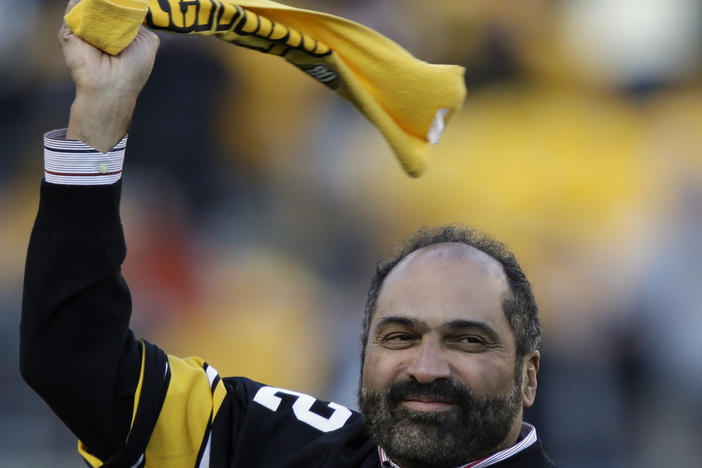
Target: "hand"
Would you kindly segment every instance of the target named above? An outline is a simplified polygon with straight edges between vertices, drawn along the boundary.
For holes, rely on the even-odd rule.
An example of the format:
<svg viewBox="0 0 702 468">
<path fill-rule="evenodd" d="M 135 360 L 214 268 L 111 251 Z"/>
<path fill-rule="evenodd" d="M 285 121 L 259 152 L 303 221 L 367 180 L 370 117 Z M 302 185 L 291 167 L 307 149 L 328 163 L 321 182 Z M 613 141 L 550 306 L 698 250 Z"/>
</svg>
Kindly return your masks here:
<svg viewBox="0 0 702 468">
<path fill-rule="evenodd" d="M 59 32 L 59 40 L 62 46 L 66 63 L 76 87 L 76 97 L 72 105 L 67 138 L 80 140 L 98 150 L 106 152 L 112 149 L 126 133 L 136 104 L 136 100 L 151 73 L 159 43 L 158 37 L 152 32 L 147 30 L 142 26 L 136 38 L 126 49 L 116 56 L 112 56 L 89 44 L 78 37 L 66 26 L 64 22 Z M 80 0 L 69 0 L 66 12 L 70 11 Z"/>
</svg>

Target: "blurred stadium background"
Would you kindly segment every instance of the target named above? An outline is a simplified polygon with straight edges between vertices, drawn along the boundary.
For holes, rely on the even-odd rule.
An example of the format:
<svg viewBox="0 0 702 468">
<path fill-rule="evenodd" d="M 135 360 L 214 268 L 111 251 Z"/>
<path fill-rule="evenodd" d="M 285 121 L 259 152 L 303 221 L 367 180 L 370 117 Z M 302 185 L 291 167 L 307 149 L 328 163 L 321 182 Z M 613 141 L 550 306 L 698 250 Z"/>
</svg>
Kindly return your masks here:
<svg viewBox="0 0 702 468">
<path fill-rule="evenodd" d="M 206 38 L 164 35 L 155 71 L 140 100 L 130 135 L 123 213 L 130 252 L 123 270 L 134 292 L 133 328 L 175 354 L 204 356 L 225 375 L 246 375 L 273 385 L 301 390 L 355 407 L 359 349 L 358 332 L 366 291 L 376 261 L 421 225 L 455 221 L 482 227 L 513 246 L 533 284 L 542 313 L 544 345 L 537 403 L 526 418 L 535 423 L 549 453 L 564 467 L 702 467 L 702 338 L 702 3 L 698 0 L 522 0 L 515 2 L 448 0 L 306 0 L 287 3 L 337 13 L 378 29 L 426 61 L 466 65 L 469 94 L 463 111 L 449 126 L 426 175 L 415 181 L 405 176 L 376 130 L 345 102 L 283 61 Z M 55 37 L 65 2 L 56 0 L 0 1 L 0 467 L 82 467 L 71 435 L 19 378 L 18 331 L 24 255 L 37 203 L 44 131 L 66 125 L 73 90 Z"/>
</svg>

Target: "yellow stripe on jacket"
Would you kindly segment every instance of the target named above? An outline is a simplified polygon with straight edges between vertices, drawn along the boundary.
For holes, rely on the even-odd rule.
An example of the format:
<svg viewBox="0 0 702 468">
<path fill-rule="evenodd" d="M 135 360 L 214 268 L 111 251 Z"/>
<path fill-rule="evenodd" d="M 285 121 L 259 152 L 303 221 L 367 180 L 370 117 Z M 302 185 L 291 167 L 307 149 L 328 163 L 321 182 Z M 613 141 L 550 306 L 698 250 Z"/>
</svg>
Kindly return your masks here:
<svg viewBox="0 0 702 468">
<path fill-rule="evenodd" d="M 218 377 L 215 369 L 206 365 L 202 359 L 196 357 L 182 358 L 168 355 L 168 362 L 170 373 L 170 379 L 164 402 L 144 455 L 146 467 L 191 468 L 195 466 L 203 444 L 207 444 L 207 426 L 213 422 L 226 396 L 226 390 L 222 381 Z M 94 468 L 102 466 L 104 462 L 88 452 L 83 443 L 79 441 L 78 445 L 81 456 Z M 142 367 L 138 385 L 134 397 L 134 409 L 138 408 L 144 374 L 144 353 L 142 353 Z M 136 412 L 131 420 L 133 425 Z M 217 382 L 213 390 L 212 385 Z"/>
<path fill-rule="evenodd" d="M 197 457 L 202 444 L 206 444 L 206 430 L 209 423 L 213 422 L 226 395 L 224 385 L 220 379 L 213 393 L 211 389 L 212 373 L 209 377 L 203 366 L 205 361 L 196 357 L 182 359 L 169 355 L 168 360 L 171 372 L 171 378 L 165 400 L 145 454 L 146 466 L 177 468 L 191 468 L 196 465 Z"/>
</svg>

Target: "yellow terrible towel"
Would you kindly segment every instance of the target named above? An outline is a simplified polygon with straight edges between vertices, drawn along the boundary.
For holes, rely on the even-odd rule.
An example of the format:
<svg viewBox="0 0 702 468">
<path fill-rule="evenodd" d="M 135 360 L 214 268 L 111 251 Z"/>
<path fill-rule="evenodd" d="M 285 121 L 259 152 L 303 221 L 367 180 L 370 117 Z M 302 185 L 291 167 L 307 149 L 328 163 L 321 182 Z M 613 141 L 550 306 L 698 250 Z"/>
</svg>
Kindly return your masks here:
<svg viewBox="0 0 702 468">
<path fill-rule="evenodd" d="M 417 59 L 391 40 L 372 30 L 349 20 L 328 14 L 286 6 L 269 0 L 82 0 L 66 16 L 66 23 L 79 37 L 111 54 L 118 54 L 133 40 L 142 21 L 150 28 L 180 33 L 213 35 L 231 43 L 280 56 L 353 103 L 384 135 L 406 172 L 413 176 L 420 176 L 426 169 L 431 144 L 438 143 L 445 124 L 461 106 L 465 97 L 464 68 L 456 65 L 434 65 Z"/>
</svg>

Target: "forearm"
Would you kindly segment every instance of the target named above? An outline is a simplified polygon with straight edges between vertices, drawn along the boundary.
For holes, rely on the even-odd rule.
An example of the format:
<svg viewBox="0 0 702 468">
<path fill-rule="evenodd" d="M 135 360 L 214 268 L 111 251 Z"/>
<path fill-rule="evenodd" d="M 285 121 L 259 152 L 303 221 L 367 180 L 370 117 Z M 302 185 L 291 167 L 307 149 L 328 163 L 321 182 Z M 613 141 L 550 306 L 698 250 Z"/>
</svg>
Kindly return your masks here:
<svg viewBox="0 0 702 468">
<path fill-rule="evenodd" d="M 107 456 L 123 445 L 130 423 L 134 389 L 137 383 L 140 361 L 138 345 L 128 328 L 131 305 L 129 293 L 119 270 L 125 255 L 125 246 L 119 218 L 119 184 L 85 187 L 52 184 L 43 182 L 39 210 L 30 241 L 26 267 L 22 314 L 20 351 L 21 371 L 26 380 L 44 399 L 78 437 L 97 454 Z"/>
<path fill-rule="evenodd" d="M 126 253 L 119 215 L 120 182 L 126 138 L 106 155 L 78 141 L 65 140 L 66 129 L 47 133 L 44 139 L 45 179 L 42 183 L 39 209 L 30 240 L 26 267 L 21 329 L 20 364 L 23 377 L 46 401 L 71 430 L 96 454 L 106 459 L 123 445 L 129 426 L 135 388 L 140 368 L 139 349 L 128 327 L 131 306 L 129 293 L 120 273 L 120 267 Z"/>
</svg>

